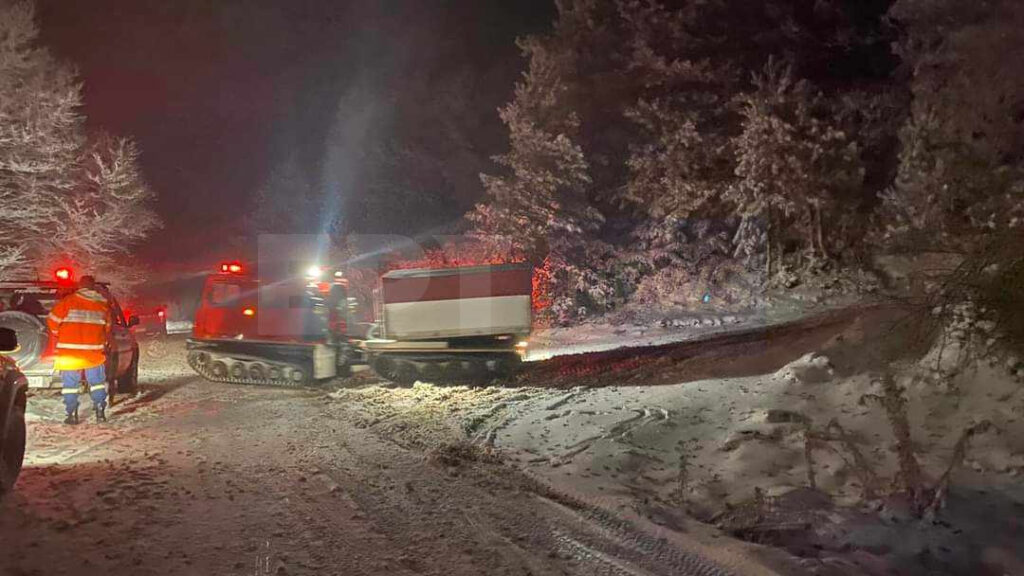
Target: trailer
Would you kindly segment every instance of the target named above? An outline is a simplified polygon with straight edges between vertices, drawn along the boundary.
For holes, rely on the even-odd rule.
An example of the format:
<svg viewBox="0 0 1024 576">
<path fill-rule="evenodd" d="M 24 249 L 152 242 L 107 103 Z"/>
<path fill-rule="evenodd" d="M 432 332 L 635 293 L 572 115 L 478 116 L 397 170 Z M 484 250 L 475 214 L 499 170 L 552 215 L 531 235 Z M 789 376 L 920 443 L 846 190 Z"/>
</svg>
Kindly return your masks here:
<svg viewBox="0 0 1024 576">
<path fill-rule="evenodd" d="M 454 268 L 427 268 L 390 271 L 381 277 L 375 300 L 379 328 L 378 337 L 361 342 L 368 363 L 382 377 L 403 384 L 419 381 L 471 382 L 496 377 L 507 377 L 518 368 L 532 325 L 532 272 L 529 266 L 518 264 L 504 264 Z"/>
</svg>

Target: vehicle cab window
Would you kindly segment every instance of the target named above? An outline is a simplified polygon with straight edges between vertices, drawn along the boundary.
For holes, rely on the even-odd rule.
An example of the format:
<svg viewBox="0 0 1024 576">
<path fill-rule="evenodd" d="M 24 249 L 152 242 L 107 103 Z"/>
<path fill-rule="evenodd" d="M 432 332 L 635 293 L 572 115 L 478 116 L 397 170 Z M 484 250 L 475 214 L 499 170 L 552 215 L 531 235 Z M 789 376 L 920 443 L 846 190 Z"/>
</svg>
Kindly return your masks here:
<svg viewBox="0 0 1024 576">
<path fill-rule="evenodd" d="M 208 300 L 211 305 L 218 307 L 230 306 L 241 297 L 241 286 L 235 284 L 218 282 L 211 285 L 208 296 Z"/>
</svg>

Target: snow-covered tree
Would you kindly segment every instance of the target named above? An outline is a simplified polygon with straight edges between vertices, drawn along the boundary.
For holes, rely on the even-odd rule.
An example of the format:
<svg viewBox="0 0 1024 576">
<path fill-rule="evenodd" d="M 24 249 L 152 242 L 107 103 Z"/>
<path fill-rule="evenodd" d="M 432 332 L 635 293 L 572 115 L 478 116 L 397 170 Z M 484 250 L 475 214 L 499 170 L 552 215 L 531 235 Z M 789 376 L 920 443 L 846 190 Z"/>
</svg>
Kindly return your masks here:
<svg viewBox="0 0 1024 576">
<path fill-rule="evenodd" d="M 885 195 L 882 215 L 888 238 L 902 239 L 919 247 L 963 249 L 975 243 L 988 233 L 1024 226 L 1024 80 L 1024 73 L 1017 64 L 1024 55 L 1024 4 L 1010 0 L 980 4 L 941 0 L 898 0 L 891 11 L 908 32 L 900 50 L 910 79 L 911 113 L 900 133 L 901 149 L 896 180 Z"/>
<path fill-rule="evenodd" d="M 133 245 L 147 236 L 160 223 L 148 206 L 154 195 L 140 174 L 137 149 L 131 141 L 103 135 L 88 138 L 81 115 L 81 89 L 73 72 L 38 45 L 38 35 L 31 2 L 0 1 L 0 232 L 0 275 L 43 273 L 54 262 L 73 262 L 81 268 L 108 277 L 120 276 L 127 268 L 123 259 Z"/>
<path fill-rule="evenodd" d="M 554 302 L 574 301 L 577 309 L 599 310 L 622 300 L 645 278 L 669 267 L 712 268 L 736 253 L 755 263 L 764 254 L 767 223 L 774 219 L 772 233 L 779 241 L 796 239 L 816 261 L 829 259 L 846 246 L 858 214 L 867 213 L 875 194 L 867 192 L 861 166 L 868 166 L 871 182 L 885 180 L 894 132 L 884 84 L 890 69 L 890 30 L 881 23 L 884 7 L 863 8 L 837 0 L 808 3 L 797 0 L 670 2 L 658 0 L 561 0 L 551 32 L 521 40 L 529 67 L 502 117 L 509 129 L 510 152 L 498 159 L 505 171 L 483 177 L 488 196 L 471 215 L 479 233 L 518 242 L 532 260 L 548 262 Z M 751 81 L 773 57 L 789 72 L 779 95 Z M 864 163 L 857 139 L 868 135 L 881 152 Z M 773 164 L 807 171 L 778 178 L 768 167 Z M 805 78 L 823 92 L 812 96 L 799 79 Z M 871 102 L 860 111 L 854 102 Z M 781 74 L 771 80 L 783 85 Z"/>
<path fill-rule="evenodd" d="M 846 245 L 838 228 L 844 213 L 849 210 L 848 198 L 859 193 L 863 175 L 856 144 L 830 122 L 832 115 L 827 105 L 814 95 L 806 82 L 794 80 L 791 69 L 770 60 L 763 73 L 754 78 L 756 90 L 740 97 L 744 131 L 736 139 L 737 160 L 736 169 L 737 180 L 726 195 L 745 221 L 761 223 L 766 234 L 767 274 L 772 274 L 773 255 L 781 255 L 779 248 L 786 240 L 799 242 L 812 263 L 828 261 L 833 248 Z"/>
<path fill-rule="evenodd" d="M 635 124 L 637 129 L 627 162 L 629 173 L 625 197 L 640 206 L 653 220 L 670 219 L 679 220 L 710 215 L 718 210 L 721 194 L 732 178 L 731 143 L 728 137 L 733 113 L 728 104 L 736 85 L 729 71 L 700 56 L 700 40 L 690 32 L 693 13 L 682 10 L 670 10 L 655 2 L 639 0 L 620 1 L 619 11 L 626 24 L 630 44 L 627 56 L 629 74 L 637 81 L 636 100 L 626 104 L 624 115 Z"/>
<path fill-rule="evenodd" d="M 521 41 L 522 52 L 529 58 L 528 69 L 522 81 L 516 85 L 513 101 L 498 112 L 509 131 L 509 152 L 494 159 L 507 171 L 500 175 L 481 175 L 489 199 L 469 215 L 480 234 L 509 241 L 531 259 L 544 258 L 549 240 L 594 233 L 601 223 L 603 217 L 591 204 L 587 194 L 591 180 L 583 151 L 577 142 L 580 120 L 572 108 L 570 89 L 567 79 L 575 65 L 572 53 L 554 39 L 547 42 L 536 37 Z"/>
<path fill-rule="evenodd" d="M 497 175 L 481 175 L 488 199 L 469 215 L 477 235 L 497 244 L 508 245 L 527 259 L 538 263 L 549 257 L 560 263 L 551 285 L 556 292 L 552 297 L 557 315 L 564 317 L 574 315 L 586 303 L 598 308 L 607 307 L 608 284 L 591 277 L 585 281 L 579 272 L 597 270 L 597 261 L 590 261 L 595 252 L 606 252 L 598 235 L 605 218 L 595 203 L 591 166 L 580 144 L 581 119 L 577 109 L 584 95 L 577 80 L 578 69 L 592 64 L 590 39 L 600 35 L 599 0 L 581 0 L 559 3 L 560 15 L 554 34 L 546 37 L 533 37 L 522 40 L 519 45 L 529 60 L 527 73 L 516 86 L 513 100 L 499 112 L 509 131 L 509 152 L 494 159 L 505 171 Z"/>
<path fill-rule="evenodd" d="M 80 151 L 81 156 L 77 159 L 75 188 L 69 193 L 59 195 L 57 202 L 58 209 L 53 228 L 53 236 L 49 238 L 41 256 L 44 260 L 71 261 L 86 269 L 99 272 L 112 281 L 128 282 L 132 279 L 122 264 L 122 259 L 129 255 L 131 247 L 146 238 L 161 224 L 155 213 L 147 207 L 155 196 L 140 173 L 138 149 L 131 140 L 100 134 Z"/>
<path fill-rule="evenodd" d="M 44 242 L 50 239 L 60 212 L 59 200 L 74 189 L 73 169 L 82 143 L 82 121 L 78 112 L 80 100 L 78 83 L 68 69 L 55 62 L 46 51 L 36 46 L 37 35 L 31 3 L 0 2 L 0 232 L 0 274 L 8 273 L 26 264 Z"/>
</svg>

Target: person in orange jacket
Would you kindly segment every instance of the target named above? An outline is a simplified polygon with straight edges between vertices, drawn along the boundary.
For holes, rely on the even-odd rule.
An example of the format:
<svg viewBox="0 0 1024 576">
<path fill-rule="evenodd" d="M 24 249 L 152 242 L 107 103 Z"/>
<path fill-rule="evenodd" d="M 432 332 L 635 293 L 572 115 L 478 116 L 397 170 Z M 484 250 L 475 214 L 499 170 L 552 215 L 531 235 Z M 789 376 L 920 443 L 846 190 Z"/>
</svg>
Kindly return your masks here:
<svg viewBox="0 0 1024 576">
<path fill-rule="evenodd" d="M 63 398 L 67 415 L 66 424 L 78 424 L 79 388 L 81 382 L 85 382 L 93 402 L 97 422 L 106 422 L 105 413 L 107 394 L 105 366 L 106 360 L 105 347 L 112 324 L 112 314 L 109 302 L 101 292 L 92 276 L 83 276 L 76 291 L 61 299 L 53 308 L 47 318 L 48 329 L 56 336 L 56 348 L 55 368 L 61 372 Z"/>
</svg>

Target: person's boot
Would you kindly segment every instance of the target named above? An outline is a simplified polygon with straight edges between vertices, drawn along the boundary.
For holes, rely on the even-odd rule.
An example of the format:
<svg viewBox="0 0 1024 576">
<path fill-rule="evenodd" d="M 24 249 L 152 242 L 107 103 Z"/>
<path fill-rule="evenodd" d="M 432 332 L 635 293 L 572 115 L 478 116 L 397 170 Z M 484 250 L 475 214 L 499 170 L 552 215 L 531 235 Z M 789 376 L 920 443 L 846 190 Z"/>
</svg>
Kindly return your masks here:
<svg viewBox="0 0 1024 576">
<path fill-rule="evenodd" d="M 101 407 L 96 407 L 95 410 L 96 419 L 97 423 L 106 422 L 107 420 L 105 414 L 105 408 Z"/>
<path fill-rule="evenodd" d="M 69 425 L 77 425 L 79 422 L 77 408 L 72 412 L 67 413 L 66 419 L 64 420 L 64 424 Z"/>
</svg>

